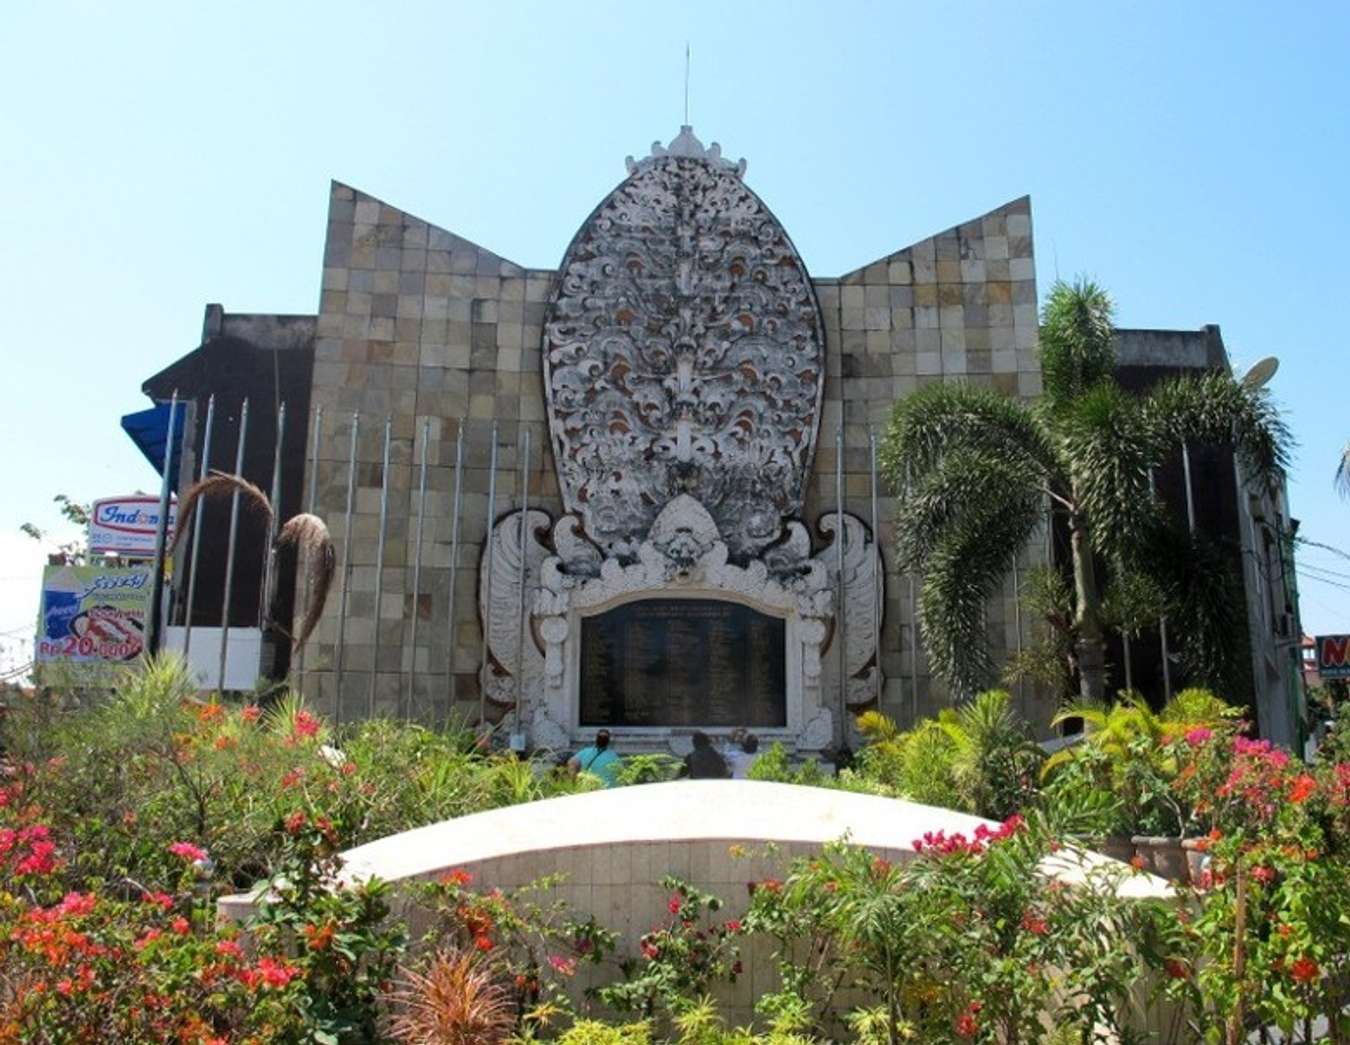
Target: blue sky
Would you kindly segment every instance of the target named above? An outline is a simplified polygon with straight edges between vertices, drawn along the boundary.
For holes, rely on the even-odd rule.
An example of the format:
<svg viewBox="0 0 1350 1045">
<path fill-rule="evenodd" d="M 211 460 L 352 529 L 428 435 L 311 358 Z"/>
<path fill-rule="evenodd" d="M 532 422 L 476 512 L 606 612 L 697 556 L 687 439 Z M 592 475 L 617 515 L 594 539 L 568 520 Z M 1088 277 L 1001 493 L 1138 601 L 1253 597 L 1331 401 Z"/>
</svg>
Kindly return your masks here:
<svg viewBox="0 0 1350 1045">
<path fill-rule="evenodd" d="M 1306 537 L 1350 550 L 1350 509 L 1330 487 L 1340 445 L 1350 436 L 1339 366 L 1350 277 L 1346 166 L 1350 165 L 1350 8 L 1332 4 L 942 4 L 778 3 L 78 4 L 9 4 L 0 47 L 0 277 L 4 374 L 0 414 L 6 496 L 0 504 L 0 647 L 33 619 L 37 547 L 16 534 L 22 520 L 55 525 L 54 493 L 87 498 L 154 486 L 154 474 L 118 427 L 119 415 L 144 406 L 140 381 L 196 345 L 206 301 L 237 311 L 315 311 L 329 178 L 345 181 L 526 265 L 553 266 L 589 209 L 624 176 L 623 158 L 675 133 L 681 120 L 685 40 L 692 45 L 691 119 L 699 135 L 750 161 L 747 179 L 788 228 L 813 273 L 833 276 L 1023 194 L 1031 194 L 1042 293 L 1057 274 L 1091 273 L 1114 292 L 1121 325 L 1190 328 L 1217 322 L 1238 362 L 1276 354 L 1283 364 L 1273 385 L 1300 442 L 1290 495 Z M 1341 575 L 1302 580 L 1307 629 L 1350 631 L 1350 562 L 1318 551 L 1303 561 Z"/>
</svg>

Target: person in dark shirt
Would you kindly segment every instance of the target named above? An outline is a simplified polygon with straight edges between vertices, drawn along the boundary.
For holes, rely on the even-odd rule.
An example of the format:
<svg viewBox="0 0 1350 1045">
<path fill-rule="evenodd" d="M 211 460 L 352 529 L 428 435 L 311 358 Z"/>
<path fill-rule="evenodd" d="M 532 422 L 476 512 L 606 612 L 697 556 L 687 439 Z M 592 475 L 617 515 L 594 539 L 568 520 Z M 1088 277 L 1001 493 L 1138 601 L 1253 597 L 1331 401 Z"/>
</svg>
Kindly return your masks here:
<svg viewBox="0 0 1350 1045">
<path fill-rule="evenodd" d="M 681 776 L 693 779 L 727 779 L 730 774 L 724 758 L 713 748 L 710 738 L 703 731 L 695 731 L 692 735 L 693 750 L 685 758 Z"/>
</svg>

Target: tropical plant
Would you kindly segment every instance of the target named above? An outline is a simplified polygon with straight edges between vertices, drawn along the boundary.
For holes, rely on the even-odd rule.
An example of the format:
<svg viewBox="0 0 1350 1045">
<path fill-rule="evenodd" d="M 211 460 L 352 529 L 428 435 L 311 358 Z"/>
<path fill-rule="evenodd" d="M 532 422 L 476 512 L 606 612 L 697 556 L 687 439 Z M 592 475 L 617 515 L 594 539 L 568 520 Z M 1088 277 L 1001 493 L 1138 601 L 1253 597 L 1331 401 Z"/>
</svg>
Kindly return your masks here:
<svg viewBox="0 0 1350 1045">
<path fill-rule="evenodd" d="M 985 603 L 1019 551 L 1046 520 L 1046 501 L 1067 526 L 1071 549 L 1074 666 L 1082 697 L 1101 700 L 1106 693 L 1102 564 L 1114 575 L 1156 572 L 1158 565 L 1147 552 L 1165 530 L 1164 510 L 1152 487 L 1151 471 L 1184 444 L 1233 445 L 1251 482 L 1275 482 L 1288 460 L 1289 433 L 1265 392 L 1217 372 L 1172 378 L 1142 397 L 1128 392 L 1114 380 L 1113 304 L 1105 291 L 1090 280 L 1054 284 L 1043 309 L 1040 347 L 1045 395 L 1031 407 L 990 389 L 963 384 L 933 384 L 897 403 L 881 448 L 881 468 L 900 501 L 896 533 L 901 560 L 923 574 L 919 621 L 932 667 L 962 695 L 974 693 L 994 675 L 986 640 Z M 1207 647 L 1195 653 L 1198 660 L 1214 652 Z M 1164 577 L 1163 591 L 1176 588 Z"/>
<path fill-rule="evenodd" d="M 1005 691 L 990 689 L 959 709 L 945 709 L 934 719 L 923 720 L 908 732 L 900 732 L 893 720 L 878 712 L 867 712 L 858 718 L 858 729 L 870 742 L 858 755 L 857 774 L 880 782 L 914 801 L 966 810 L 1001 820 L 1022 808 L 1032 798 L 1043 753 L 1026 732 L 1026 727 L 1011 707 L 1011 696 Z"/>
<path fill-rule="evenodd" d="M 385 999 L 395 1013 L 389 1028 L 392 1039 L 405 1045 L 494 1045 L 505 1040 L 515 1029 L 515 1015 L 509 994 L 493 977 L 489 969 L 470 952 L 438 951 L 423 970 L 403 968 L 397 988 Z"/>
</svg>

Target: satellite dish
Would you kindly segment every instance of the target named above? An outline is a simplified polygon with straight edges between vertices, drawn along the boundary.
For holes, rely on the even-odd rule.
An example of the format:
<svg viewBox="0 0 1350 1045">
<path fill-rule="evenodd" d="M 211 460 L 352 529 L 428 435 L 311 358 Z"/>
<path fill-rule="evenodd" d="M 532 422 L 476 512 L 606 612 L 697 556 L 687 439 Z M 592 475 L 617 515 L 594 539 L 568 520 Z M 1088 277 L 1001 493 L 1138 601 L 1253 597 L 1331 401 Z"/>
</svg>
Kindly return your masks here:
<svg viewBox="0 0 1350 1045">
<path fill-rule="evenodd" d="M 1263 387 L 1273 378 L 1279 367 L 1279 359 L 1274 356 L 1268 356 L 1259 360 L 1250 367 L 1240 379 L 1240 383 L 1251 390 Z"/>
</svg>

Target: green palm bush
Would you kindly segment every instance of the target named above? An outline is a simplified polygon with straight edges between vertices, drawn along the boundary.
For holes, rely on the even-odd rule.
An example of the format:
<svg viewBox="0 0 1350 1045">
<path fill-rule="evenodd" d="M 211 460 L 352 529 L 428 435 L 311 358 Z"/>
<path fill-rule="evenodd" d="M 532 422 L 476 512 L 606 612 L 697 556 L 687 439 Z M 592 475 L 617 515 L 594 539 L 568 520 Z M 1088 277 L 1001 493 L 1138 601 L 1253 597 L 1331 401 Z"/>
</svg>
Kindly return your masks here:
<svg viewBox="0 0 1350 1045">
<path fill-rule="evenodd" d="M 1091 280 L 1054 284 L 1044 305 L 1040 340 L 1044 395 L 1032 406 L 985 388 L 956 383 L 931 384 L 897 403 L 881 446 L 881 467 L 901 506 L 896 521 L 900 565 L 923 574 L 918 620 L 932 668 L 962 696 L 976 693 L 995 676 L 986 640 L 985 604 L 1020 552 L 1046 520 L 1046 504 L 1067 526 L 1071 547 L 1070 665 L 1085 699 L 1106 698 L 1104 564 L 1112 576 L 1157 575 L 1169 564 L 1192 562 L 1200 549 L 1159 556 L 1156 549 L 1170 539 L 1163 506 L 1152 489 L 1151 472 L 1184 444 L 1232 445 L 1252 483 L 1276 483 L 1288 461 L 1289 433 L 1266 393 L 1218 372 L 1173 378 L 1140 397 L 1116 383 L 1112 300 Z M 1157 589 L 1191 614 L 1181 640 L 1199 677 L 1212 677 L 1225 666 L 1214 632 L 1231 628 L 1231 608 L 1221 594 L 1187 602 L 1194 588 L 1171 574 L 1158 577 Z M 1230 617 L 1213 623 L 1194 614 L 1223 615 Z"/>
</svg>

